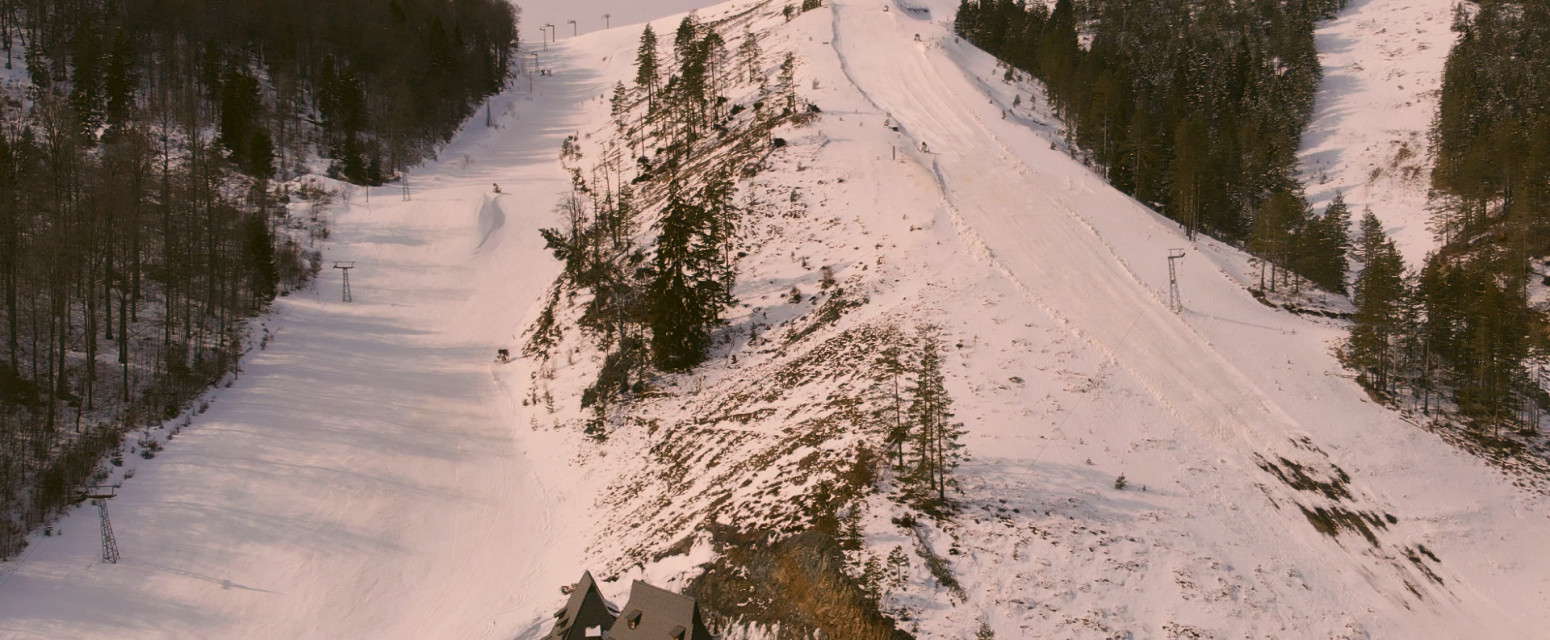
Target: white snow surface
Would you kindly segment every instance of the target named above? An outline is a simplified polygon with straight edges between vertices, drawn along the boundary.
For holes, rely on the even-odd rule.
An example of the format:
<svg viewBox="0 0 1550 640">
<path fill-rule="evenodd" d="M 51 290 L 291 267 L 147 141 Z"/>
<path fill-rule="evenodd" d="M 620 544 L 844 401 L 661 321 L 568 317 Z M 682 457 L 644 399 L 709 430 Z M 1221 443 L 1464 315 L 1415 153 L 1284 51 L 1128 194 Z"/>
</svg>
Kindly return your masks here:
<svg viewBox="0 0 1550 640">
<path fill-rule="evenodd" d="M 1410 265 L 1417 268 L 1438 245 L 1431 226 L 1428 196 L 1434 153 L 1428 133 L 1437 111 L 1445 59 L 1458 35 L 1451 31 L 1454 3 L 1450 0 L 1351 0 L 1335 19 L 1320 24 L 1315 33 L 1323 74 L 1312 121 L 1305 132 L 1301 154 L 1302 171 L 1310 203 L 1319 210 L 1340 192 L 1353 212 L 1353 221 L 1359 220 L 1364 208 L 1371 208 Z"/>
<path fill-rule="evenodd" d="M 578 0 L 570 2 L 551 0 L 514 2 L 520 9 L 520 38 L 525 48 L 544 50 L 578 34 L 585 34 L 609 28 L 621 28 L 638 36 L 641 23 L 717 4 L 709 0 Z M 663 26 L 675 27 L 677 23 L 655 25 L 659 37 L 668 36 L 663 42 L 671 42 L 671 32 L 662 33 Z M 548 34 L 554 43 L 543 45 L 546 24 L 556 25 Z"/>
<path fill-rule="evenodd" d="M 739 2 L 700 9 L 708 17 L 750 8 L 767 53 L 796 51 L 801 95 L 824 109 L 816 123 L 778 133 L 791 141 L 759 181 L 800 188 L 800 210 L 762 220 L 741 271 L 731 334 L 761 320 L 773 337 L 811 308 L 781 302 L 790 287 L 816 292 L 820 265 L 869 300 L 812 339 L 879 324 L 936 324 L 948 345 L 945 370 L 973 459 L 959 470 L 963 514 L 910 532 L 889 522 L 903 508 L 879 495 L 868 501 L 864 555 L 924 544 L 947 559 L 964 591 L 961 598 L 936 583 L 915 557 L 903 580 L 885 588 L 885 608 L 908 608 L 917 638 L 965 638 L 987 625 L 1000 638 L 1533 638 L 1550 628 L 1550 501 L 1369 400 L 1330 355 L 1343 327 L 1259 304 L 1244 288 L 1252 270 L 1242 253 L 1206 240 L 1191 246 L 1172 224 L 1112 188 L 1059 150 L 1047 110 L 1010 105 L 1033 87 L 1003 82 L 991 58 L 954 39 L 947 25 L 957 0 L 911 0 L 912 12 L 871 0 L 834 0 L 784 25 L 778 3 Z M 110 505 L 123 561 L 100 564 L 95 509 L 79 508 L 0 572 L 0 636 L 11 638 L 534 638 L 563 600 L 557 588 L 593 567 L 606 595 L 620 599 L 634 576 L 677 587 L 709 556 L 694 523 L 754 517 L 708 502 L 711 473 L 651 483 L 654 424 L 702 423 L 736 447 L 702 446 L 729 471 L 787 439 L 779 417 L 805 411 L 797 391 L 780 397 L 777 417 L 721 423 L 718 403 L 798 355 L 736 343 L 738 365 L 720 357 L 639 409 L 653 427 L 621 426 L 603 446 L 577 434 L 575 397 L 600 358 L 584 351 L 553 364 L 557 414 L 524 400 L 539 372 L 535 363 L 493 364 L 495 348 L 516 348 L 558 269 L 536 236 L 568 182 L 556 160 L 561 138 L 578 132 L 590 158 L 610 130 L 605 92 L 631 75 L 638 25 L 551 43 L 542 60 L 555 74 L 521 82 L 494 102 L 497 128 L 476 117 L 434 162 L 413 172 L 409 201 L 394 186 L 356 193 L 338 213 L 327 259 L 356 261 L 353 304 L 339 302 L 339 272 L 327 269 L 316 288 L 281 299 L 265 322 L 276 335 L 158 457 L 141 463 Z M 524 5 L 524 33 L 573 9 L 661 19 L 659 35 L 698 2 L 576 2 Z M 674 516 L 635 529 L 613 521 L 599 496 L 634 478 Z M 1367 514 L 1374 541 L 1347 529 L 1334 538 L 1316 531 L 1299 507 Z M 817 480 L 775 465 L 739 471 L 757 488 L 784 481 L 780 501 Z M 1267 462 L 1343 488 L 1345 496 L 1296 489 L 1259 466 Z M 1185 311 L 1167 309 L 1167 254 L 1186 249 L 1179 276 Z M 1350 165 L 1358 139 L 1340 133 L 1309 148 Z M 690 533 L 691 551 L 636 565 L 625 549 L 645 555 Z M 782 461 L 837 449 L 834 440 L 792 447 Z M 1370 109 L 1358 100 L 1343 108 L 1349 123 Z M 846 383 L 809 390 L 813 404 Z M 1321 123 L 1338 94 L 1321 93 Z M 1343 20 L 1385 0 L 1354 4 Z"/>
</svg>

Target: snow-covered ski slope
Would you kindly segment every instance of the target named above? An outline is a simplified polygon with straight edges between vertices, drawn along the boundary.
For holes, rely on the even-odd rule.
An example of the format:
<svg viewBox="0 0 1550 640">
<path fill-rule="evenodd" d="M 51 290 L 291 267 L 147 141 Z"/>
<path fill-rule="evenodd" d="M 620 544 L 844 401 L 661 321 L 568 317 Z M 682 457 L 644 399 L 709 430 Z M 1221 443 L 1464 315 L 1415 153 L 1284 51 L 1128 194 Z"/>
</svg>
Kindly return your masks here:
<svg viewBox="0 0 1550 640">
<path fill-rule="evenodd" d="M 576 104 L 600 92 L 587 72 L 577 71 L 561 82 L 539 77 L 534 95 L 527 84 L 493 101 L 499 128 L 486 128 L 482 111 L 433 163 L 411 172 L 409 201 L 397 185 L 351 191 L 337 213 L 320 280 L 314 288 L 280 299 L 264 323 L 275 337 L 245 360 L 241 376 L 153 460 L 130 459 L 139 468 L 108 506 L 123 561 L 101 565 L 96 508 L 80 508 L 62 520 L 54 537 L 36 537 L 19 560 L 0 567 L 0 638 L 505 638 L 556 594 L 555 585 L 568 578 L 579 549 L 564 532 L 565 479 L 541 477 L 532 446 L 513 437 L 517 416 L 491 373 L 496 347 L 509 345 L 557 271 L 535 230 L 551 221 L 553 196 L 569 184 L 554 159 L 561 140 L 578 126 Z M 579 64 L 552 46 L 540 60 L 563 77 Z M 333 261 L 352 261 L 353 303 L 341 303 L 341 275 Z"/>
<path fill-rule="evenodd" d="M 525 48 L 532 50 L 547 50 L 540 38 L 545 24 L 556 25 L 552 32 L 555 43 L 571 38 L 575 34 L 586 34 L 609 28 L 630 27 L 622 30 L 638 35 L 641 23 L 717 4 L 714 0 L 529 0 L 512 2 L 520 8 L 521 36 Z M 667 26 L 677 26 L 663 22 Z"/>
<path fill-rule="evenodd" d="M 919 638 L 969 638 L 984 624 L 1000 637 L 1535 638 L 1550 630 L 1550 502 L 1370 402 L 1329 355 L 1341 327 L 1262 306 L 1243 290 L 1249 269 L 1242 255 L 1208 241 L 1190 246 L 1177 230 L 1051 147 L 1048 114 L 1010 107 L 1030 87 L 1005 84 L 990 58 L 953 39 L 947 25 L 957 0 L 829 0 L 786 25 L 775 1 L 761 8 L 766 51 L 796 51 L 801 94 L 825 109 L 817 123 L 787 135 L 791 157 L 760 179 L 799 186 L 812 209 L 744 261 L 739 296 L 771 315 L 801 312 L 777 301 L 793 284 L 814 291 L 819 264 L 872 300 L 826 332 L 884 318 L 939 325 L 950 346 L 945 367 L 974 459 L 959 470 L 965 514 L 924 533 L 964 584 L 963 600 L 942 589 L 917 561 L 884 605 L 908 607 Z M 516 348 L 557 269 L 534 230 L 555 224 L 552 205 L 569 183 L 556 161 L 561 138 L 579 132 L 587 145 L 610 130 L 606 92 L 631 76 L 638 27 L 620 24 L 707 4 L 701 0 L 541 2 L 524 6 L 524 34 L 557 23 L 560 39 L 538 53 L 554 75 L 523 79 L 494 103 L 497 129 L 476 117 L 434 163 L 412 172 L 410 201 L 394 186 L 356 193 L 339 212 L 326 258 L 353 261 L 354 304 L 339 302 L 339 272 L 326 268 L 317 288 L 281 300 L 267 323 L 277 335 L 162 454 L 140 464 L 110 507 L 124 561 L 100 565 L 95 509 L 80 508 L 0 573 L 0 638 L 533 638 L 563 600 L 556 588 L 587 569 L 622 564 L 617 554 L 655 529 L 694 525 L 690 517 L 635 529 L 610 521 L 591 495 L 614 479 L 655 471 L 630 453 L 650 446 L 647 433 L 620 434 L 598 457 L 575 431 L 551 430 L 544 408 L 524 403 L 528 365 L 494 365 L 495 348 Z M 658 404 L 690 407 L 667 421 L 700 418 L 690 386 L 734 384 L 772 356 L 747 352 L 741 370 L 714 363 Z M 873 499 L 866 546 L 880 555 L 913 539 L 889 522 L 898 505 Z M 1369 516 L 1373 543 L 1353 529 L 1332 537 L 1317 531 L 1299 507 Z M 705 547 L 624 574 L 678 585 Z M 1167 310 L 1167 254 L 1181 247 L 1182 314 Z M 614 30 L 569 38 L 568 19 L 586 25 L 611 11 Z M 629 582 L 600 574 L 606 596 L 621 597 Z M 760 4 L 745 0 L 702 10 L 706 15 Z M 556 380 L 589 380 L 580 370 L 562 371 Z M 667 16 L 655 28 L 668 35 L 678 20 Z M 1132 488 L 1111 487 L 1122 472 Z"/>
<path fill-rule="evenodd" d="M 1438 246 L 1429 223 L 1428 192 L 1434 155 L 1428 133 L 1437 109 L 1445 60 L 1458 34 L 1450 30 L 1455 3 L 1448 0 L 1352 0 L 1336 19 L 1320 24 L 1315 35 L 1324 77 L 1317 94 L 1314 117 L 1305 133 L 1301 155 L 1303 176 L 1311 203 L 1320 208 L 1338 193 L 1343 193 L 1357 220 L 1364 208 L 1371 208 L 1412 267 L 1419 267 L 1427 254 Z"/>
<path fill-rule="evenodd" d="M 1155 426 L 1091 423 L 1106 440 L 1131 448 L 1175 424 L 1184 428 L 1171 448 L 1186 472 L 1156 470 L 1182 490 L 1184 500 L 1161 512 L 1204 519 L 1185 535 L 1202 538 L 1195 552 L 1223 557 L 1241 570 L 1293 572 L 1318 584 L 1296 605 L 1284 591 L 1279 611 L 1257 620 L 1251 598 L 1230 595 L 1250 635 L 1282 635 L 1304 625 L 1312 638 L 1340 633 L 1340 611 L 1385 637 L 1510 637 L 1540 633 L 1550 556 L 1532 541 L 1550 522 L 1544 499 L 1520 494 L 1483 465 L 1463 457 L 1370 403 L 1340 372 L 1328 348 L 1342 331 L 1326 322 L 1305 319 L 1259 304 L 1242 288 L 1243 257 L 1211 243 L 1189 248 L 1173 224 L 1148 212 L 1057 151 L 1017 119 L 1000 118 L 1013 101 L 990 60 L 956 42 L 943 24 L 956 3 L 928 2 L 934 17 L 929 23 L 864 2 L 834 2 L 834 41 L 848 78 L 876 105 L 931 151 L 917 158 L 936 175 L 945 208 L 971 244 L 982 246 L 984 264 L 1004 272 L 1037 307 L 1127 373 L 1152 397 L 1144 401 L 1166 413 Z M 1349 508 L 1392 515 L 1400 522 L 1377 534 L 1382 543 L 1369 549 L 1320 537 L 1292 503 L 1312 505 L 1259 469 L 1257 460 L 1278 457 L 1312 468 L 1351 472 Z M 1446 561 L 1444 585 L 1426 585 L 1393 560 L 1418 540 L 1461 555 Z M 1166 254 L 1174 246 L 1189 249 L 1181 279 L 1186 311 L 1178 317 L 1166 311 Z M 1013 422 L 990 432 L 979 453 L 1003 456 L 1028 425 Z M 1404 602 L 1408 582 L 1435 591 L 1442 604 L 1434 608 Z M 1001 557 L 985 559 L 985 569 L 1003 577 L 1013 563 Z M 1039 473 L 1038 456 L 1005 463 Z M 1034 580 L 1047 559 L 1032 558 L 1025 579 Z M 1127 604 L 1132 609 L 1153 609 L 1143 596 Z M 1323 620 L 1298 618 L 1310 611 L 1323 611 Z M 1151 465 L 1130 454 L 1128 465 Z M 1218 619 L 1206 628 L 1234 624 Z"/>
</svg>

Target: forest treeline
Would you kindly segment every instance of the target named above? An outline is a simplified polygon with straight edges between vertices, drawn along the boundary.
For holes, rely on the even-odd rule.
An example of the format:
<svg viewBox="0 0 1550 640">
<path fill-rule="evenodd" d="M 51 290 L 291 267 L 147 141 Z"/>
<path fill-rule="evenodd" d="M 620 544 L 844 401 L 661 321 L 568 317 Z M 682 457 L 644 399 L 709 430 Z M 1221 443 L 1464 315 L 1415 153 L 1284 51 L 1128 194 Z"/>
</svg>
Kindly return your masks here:
<svg viewBox="0 0 1550 640">
<path fill-rule="evenodd" d="M 1313 39 L 1314 22 L 1339 10 L 1340 0 L 1198 0 L 1175 2 L 1140 0 L 1060 0 L 1053 5 L 1019 0 L 963 0 L 956 15 L 956 33 L 1005 62 L 1009 79 L 1018 69 L 1042 80 L 1053 108 L 1066 124 L 1068 139 L 1113 185 L 1179 222 L 1191 237 L 1201 231 L 1243 245 L 1262 260 L 1266 273 L 1265 287 L 1274 288 L 1295 272 L 1330 290 L 1344 292 L 1346 228 L 1309 210 L 1294 170 L 1301 134 L 1311 114 L 1320 71 Z"/>
<path fill-rule="evenodd" d="M 517 41 L 516 8 L 494 0 L 337 0 L 324 3 L 290 0 L 256 3 L 231 0 L 83 0 L 40 2 L 0 0 L 0 33 L 8 42 L 7 57 L 24 56 L 35 88 L 67 93 L 84 134 L 130 115 L 133 93 L 171 103 L 182 93 L 198 93 L 211 118 L 219 123 L 221 144 L 239 166 L 255 176 L 271 170 L 271 162 L 303 163 L 306 154 L 285 154 L 317 139 L 321 153 L 334 161 L 330 171 L 354 182 L 377 184 L 428 155 L 465 120 L 482 99 L 501 88 Z"/>
<path fill-rule="evenodd" d="M 121 464 L 123 435 L 177 415 L 193 397 L 237 366 L 247 320 L 277 294 L 303 284 L 320 265 L 314 243 L 328 231 L 319 211 L 328 195 L 316 187 L 294 189 L 278 180 L 304 175 L 317 157 L 328 158 L 330 174 L 356 182 L 378 183 L 431 152 L 489 95 L 501 88 L 516 44 L 515 9 L 498 0 L 342 0 L 320 3 L 211 0 L 0 0 L 0 38 L 7 67 L 31 80 L 26 95 L 5 96 L 0 131 L 0 559 L 20 551 L 26 532 L 75 499 L 81 484 L 94 482 L 104 457 Z M 312 200 L 311 214 L 295 215 L 288 203 L 297 196 Z M 148 438 L 126 452 L 151 457 L 157 447 Z"/>
<path fill-rule="evenodd" d="M 1459 37 L 1445 64 L 1439 108 L 1432 133 L 1436 157 L 1431 176 L 1435 209 L 1433 225 L 1442 246 L 1417 272 L 1407 272 L 1390 243 L 1380 238 L 1362 244 L 1367 257 L 1357 281 L 1358 312 L 1346 356 L 1372 390 L 1391 398 L 1408 397 L 1426 412 L 1450 400 L 1477 437 L 1510 449 L 1514 442 L 1499 438 L 1504 427 L 1537 433 L 1538 418 L 1549 399 L 1537 379 L 1546 350 L 1544 313 L 1531 307 L 1530 289 L 1550 282 L 1537 274 L 1532 263 L 1550 254 L 1550 74 L 1550 4 L 1542 0 L 1494 1 L 1456 7 L 1453 26 Z"/>
</svg>

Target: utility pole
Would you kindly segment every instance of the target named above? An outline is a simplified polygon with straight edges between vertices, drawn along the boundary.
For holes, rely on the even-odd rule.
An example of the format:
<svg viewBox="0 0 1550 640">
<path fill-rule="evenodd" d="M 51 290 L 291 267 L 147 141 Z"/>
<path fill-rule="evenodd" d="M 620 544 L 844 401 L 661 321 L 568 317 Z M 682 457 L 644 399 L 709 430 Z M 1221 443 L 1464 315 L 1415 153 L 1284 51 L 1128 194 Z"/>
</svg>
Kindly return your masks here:
<svg viewBox="0 0 1550 640">
<path fill-rule="evenodd" d="M 1169 280 L 1169 308 L 1176 313 L 1180 313 L 1183 307 L 1178 283 L 1177 274 L 1176 262 L 1184 257 L 1185 253 L 1185 249 L 1170 249 L 1168 256 Z"/>
<path fill-rule="evenodd" d="M 349 270 L 355 268 L 355 261 L 347 262 L 335 262 L 334 268 L 343 271 L 342 288 L 342 302 L 354 302 L 349 279 Z"/>
<path fill-rule="evenodd" d="M 530 94 L 535 93 L 534 81 L 538 71 L 539 57 L 538 51 L 530 52 L 533 57 L 532 69 L 530 69 L 528 74 L 530 87 Z"/>
</svg>

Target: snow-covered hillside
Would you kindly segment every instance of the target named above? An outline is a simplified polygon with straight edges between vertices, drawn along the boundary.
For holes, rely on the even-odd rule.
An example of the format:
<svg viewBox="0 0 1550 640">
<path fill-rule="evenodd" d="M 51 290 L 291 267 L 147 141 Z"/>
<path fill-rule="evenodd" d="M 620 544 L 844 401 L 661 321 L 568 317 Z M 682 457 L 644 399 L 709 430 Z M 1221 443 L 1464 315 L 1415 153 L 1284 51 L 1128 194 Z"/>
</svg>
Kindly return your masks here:
<svg viewBox="0 0 1550 640">
<path fill-rule="evenodd" d="M 0 636 L 23 638 L 192 637 L 534 638 L 562 599 L 557 588 L 592 567 L 606 595 L 621 600 L 632 577 L 681 588 L 728 543 L 718 530 L 801 527 L 804 497 L 875 441 L 876 348 L 934 325 L 947 346 L 945 368 L 972 459 L 958 470 L 963 511 L 949 521 L 917 517 L 882 493 L 866 494 L 859 565 L 903 549 L 909 565 L 883 583 L 883 606 L 919 637 L 1082 638 L 1531 638 L 1550 627 L 1549 501 L 1370 401 L 1330 355 L 1342 326 L 1263 305 L 1246 292 L 1247 258 L 1215 242 L 1188 243 L 1175 225 L 1135 203 L 1060 151 L 1051 115 L 1012 103 L 1037 88 L 1004 82 L 992 59 L 950 35 L 955 0 L 832 0 L 787 22 L 780 2 L 741 1 L 699 9 L 703 20 L 727 19 L 729 41 L 747 27 L 760 31 L 767 60 L 795 52 L 800 95 L 823 109 L 814 123 L 776 131 L 789 144 L 770 153 L 739 195 L 753 204 L 735 306 L 713 360 L 692 374 L 665 377 L 600 444 L 581 434 L 578 398 L 603 358 L 574 332 L 550 361 L 492 362 L 495 348 L 518 348 L 558 269 L 536 234 L 569 184 L 556 156 L 562 139 L 573 134 L 584 158 L 601 158 L 613 131 L 606 92 L 632 77 L 639 25 L 561 39 L 539 54 L 552 75 L 523 79 L 493 104 L 496 128 L 477 117 L 434 163 L 412 173 L 410 200 L 396 187 L 354 192 L 337 214 L 329 260 L 354 260 L 354 303 L 339 302 L 339 272 L 327 269 L 316 289 L 281 300 L 265 325 L 275 336 L 159 456 L 142 462 L 110 504 L 123 562 L 99 564 L 96 510 L 81 508 L 0 572 Z M 524 34 L 576 12 L 681 11 L 701 2 L 551 2 L 524 9 Z M 1179 275 L 1184 311 L 1169 310 L 1167 254 L 1185 249 Z M 1356 154 L 1339 134 L 1309 146 L 1312 159 Z M 941 557 L 962 588 L 945 588 L 925 560 Z M 641 12 L 667 34 L 678 17 Z M 820 284 L 827 266 L 838 288 Z"/>
<path fill-rule="evenodd" d="M 1323 23 L 1315 34 L 1324 77 L 1316 98 L 1315 117 L 1303 136 L 1302 171 L 1311 204 L 1320 209 L 1341 192 L 1358 219 L 1364 207 L 1371 209 L 1412 267 L 1419 267 L 1428 253 L 1438 247 L 1430 223 L 1428 200 L 1431 167 L 1435 158 L 1429 136 L 1440 93 L 1444 63 L 1457 35 L 1450 30 L 1455 3 L 1447 0 L 1354 0 L 1333 20 Z"/>
<path fill-rule="evenodd" d="M 398 186 L 349 190 L 337 213 L 321 279 L 312 290 L 282 298 L 257 332 L 273 336 L 245 361 L 239 381 L 212 393 L 209 408 L 152 460 L 128 459 L 136 471 L 109 506 L 123 561 L 101 565 L 96 508 L 82 507 L 60 521 L 51 537 L 36 536 L 19 560 L 0 567 L 0 636 L 26 638 L 160 637 L 196 638 L 460 638 L 505 636 L 556 592 L 553 585 L 571 572 L 576 552 L 554 529 L 569 524 L 561 517 L 566 482 L 538 477 L 529 445 L 513 438 L 510 425 L 520 422 L 489 374 L 496 345 L 509 338 L 556 271 L 534 230 L 549 219 L 547 203 L 566 178 L 551 160 L 562 136 L 580 123 L 573 108 L 593 92 L 584 82 L 544 84 L 537 95 L 514 91 L 494 101 L 500 127 L 487 130 L 481 117 L 443 151 L 444 160 L 414 171 L 407 202 Z M 333 261 L 352 261 L 353 304 L 340 302 L 340 271 L 329 268 Z M 491 182 L 501 182 L 504 195 L 491 194 Z"/>
</svg>

